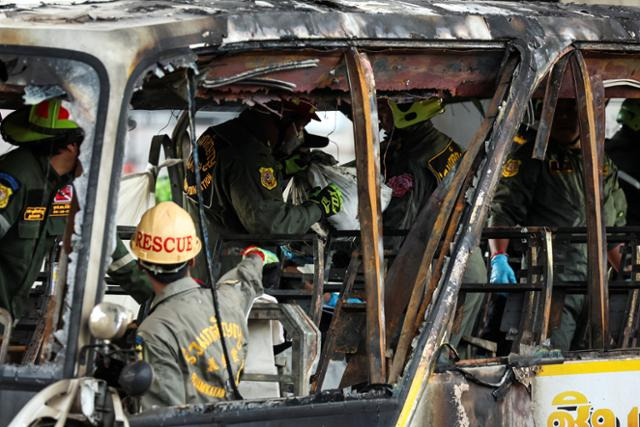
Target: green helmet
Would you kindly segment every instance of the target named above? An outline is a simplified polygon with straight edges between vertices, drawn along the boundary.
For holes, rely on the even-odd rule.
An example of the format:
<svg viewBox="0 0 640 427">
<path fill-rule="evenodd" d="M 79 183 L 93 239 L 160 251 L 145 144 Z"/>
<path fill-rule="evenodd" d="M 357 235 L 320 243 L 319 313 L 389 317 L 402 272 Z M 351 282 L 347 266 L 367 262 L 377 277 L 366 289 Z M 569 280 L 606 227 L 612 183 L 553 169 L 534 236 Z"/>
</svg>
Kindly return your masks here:
<svg viewBox="0 0 640 427">
<path fill-rule="evenodd" d="M 0 125 L 0 131 L 4 140 L 15 145 L 26 145 L 44 142 L 50 142 L 65 141 L 70 143 L 82 141 L 84 133 L 77 123 L 70 119 L 70 113 L 62 104 L 60 99 L 53 99 L 44 101 L 30 107 L 24 107 L 13 112 L 4 119 Z"/>
<path fill-rule="evenodd" d="M 392 114 L 395 127 L 401 129 L 423 122 L 430 119 L 436 115 L 444 111 L 442 104 L 442 98 L 434 97 L 424 100 L 414 102 L 410 104 L 403 104 L 399 105 L 394 101 L 389 98 L 388 103 Z"/>
<path fill-rule="evenodd" d="M 624 125 L 628 127 L 634 131 L 640 131 L 640 100 L 636 99 L 626 99 L 623 103 L 617 116 L 617 122 Z"/>
</svg>

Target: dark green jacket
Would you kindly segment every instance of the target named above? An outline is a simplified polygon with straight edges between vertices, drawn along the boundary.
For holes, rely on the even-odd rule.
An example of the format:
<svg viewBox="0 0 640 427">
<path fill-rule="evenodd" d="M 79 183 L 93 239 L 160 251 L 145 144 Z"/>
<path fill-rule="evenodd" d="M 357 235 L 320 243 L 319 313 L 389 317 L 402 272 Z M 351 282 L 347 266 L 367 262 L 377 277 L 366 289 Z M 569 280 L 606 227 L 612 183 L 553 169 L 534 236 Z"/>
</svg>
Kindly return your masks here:
<svg viewBox="0 0 640 427">
<path fill-rule="evenodd" d="M 605 145 L 606 152 L 619 169 L 639 181 L 640 181 L 640 132 L 635 132 L 624 125 Z M 620 178 L 620 185 L 625 194 L 628 205 L 627 220 L 627 225 L 640 225 L 640 190 L 624 180 Z"/>
<path fill-rule="evenodd" d="M 382 216 L 386 227 L 398 229 L 409 229 L 415 220 L 421 208 L 445 176 L 451 171 L 462 156 L 462 150 L 451 138 L 436 129 L 429 120 L 408 128 L 395 130 L 391 142 L 383 146 L 382 151 L 386 183 L 395 190 L 389 205 Z M 394 187 L 394 182 L 403 175 L 407 175 L 406 179 L 411 181 L 411 189 L 401 195 Z"/>
<path fill-rule="evenodd" d="M 498 185 L 491 207 L 489 226 L 530 226 L 575 227 L 586 226 L 586 205 L 581 150 L 573 150 L 550 141 L 545 161 L 532 159 L 531 155 L 535 139 L 530 138 L 521 145 L 514 142 L 514 149 L 504 165 L 501 179 Z M 625 224 L 626 204 L 623 193 L 618 183 L 617 170 L 610 158 L 606 157 L 603 170 L 604 192 L 604 207 L 603 212 L 607 226 L 621 226 Z M 585 244 L 569 244 L 555 243 L 554 248 L 554 265 L 563 265 L 563 271 L 556 274 L 559 279 L 565 281 L 585 280 L 587 269 L 587 252 Z"/>
<path fill-rule="evenodd" d="M 244 123 L 241 117 L 206 130 L 198 140 L 203 197 L 209 219 L 217 230 L 230 233 L 277 234 L 294 234 L 307 232 L 312 224 L 320 220 L 322 213 L 318 206 L 310 202 L 296 206 L 284 202 L 282 195 L 284 187 L 279 165 L 266 142 L 260 140 L 250 133 L 250 124 Z M 184 185 L 184 192 L 193 200 L 197 200 L 195 188 L 195 178 L 192 159 L 190 158 Z"/>
<path fill-rule="evenodd" d="M 145 272 L 139 268 L 135 259 L 128 251 L 122 240 L 117 239 L 116 249 L 112 255 L 112 261 L 108 268 L 107 273 L 121 288 L 131 296 L 140 304 L 153 297 L 154 293 L 150 282 Z"/>
<path fill-rule="evenodd" d="M 0 156 L 0 306 L 10 311 L 15 320 L 24 314 L 25 304 L 29 290 L 35 281 L 45 259 L 53 248 L 55 239 L 63 235 L 67 217 L 71 210 L 73 191 L 71 175 L 59 176 L 51 167 L 47 156 L 36 155 L 30 149 L 18 148 Z"/>
<path fill-rule="evenodd" d="M 149 316 L 142 322 L 137 335 L 142 339 L 143 358 L 151 364 L 154 370 L 154 378 L 151 388 L 142 398 L 142 409 L 187 404 L 214 402 L 227 399 L 226 381 L 228 377 L 214 311 L 211 290 L 202 287 L 191 278 L 187 277 L 167 285 L 162 294 L 158 294 L 153 300 Z M 248 336 L 247 317 L 255 298 L 262 294 L 262 260 L 256 256 L 249 256 L 220 279 L 217 284 L 222 326 L 236 382 L 238 381 L 245 362 Z"/>
</svg>

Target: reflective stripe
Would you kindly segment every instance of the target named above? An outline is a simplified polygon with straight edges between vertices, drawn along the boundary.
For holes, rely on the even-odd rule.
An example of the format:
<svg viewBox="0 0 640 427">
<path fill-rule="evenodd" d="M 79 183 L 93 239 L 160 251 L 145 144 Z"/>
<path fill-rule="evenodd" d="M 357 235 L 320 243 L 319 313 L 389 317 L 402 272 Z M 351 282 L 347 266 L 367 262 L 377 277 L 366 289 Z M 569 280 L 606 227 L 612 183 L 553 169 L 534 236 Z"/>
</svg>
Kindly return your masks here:
<svg viewBox="0 0 640 427">
<path fill-rule="evenodd" d="M 6 233 L 11 227 L 11 225 L 5 217 L 0 215 L 0 238 L 4 236 Z"/>
<path fill-rule="evenodd" d="M 127 253 L 127 254 L 117 260 L 114 261 L 109 265 L 108 270 L 109 272 L 113 272 L 118 270 L 124 267 L 130 263 L 130 262 L 135 261 L 135 258 L 129 253 Z"/>
</svg>

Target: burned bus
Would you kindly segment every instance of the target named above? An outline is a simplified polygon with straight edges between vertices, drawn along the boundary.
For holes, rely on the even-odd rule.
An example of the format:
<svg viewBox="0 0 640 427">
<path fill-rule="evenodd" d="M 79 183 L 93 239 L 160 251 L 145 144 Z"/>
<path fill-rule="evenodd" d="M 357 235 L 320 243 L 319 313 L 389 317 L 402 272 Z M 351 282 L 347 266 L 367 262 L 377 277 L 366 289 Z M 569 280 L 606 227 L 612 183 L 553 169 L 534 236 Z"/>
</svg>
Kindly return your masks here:
<svg viewBox="0 0 640 427">
<path fill-rule="evenodd" d="M 113 1 L 0 6 L 0 108 L 9 111 L 59 97 L 85 132 L 80 155 L 82 173 L 73 181 L 73 208 L 29 293 L 30 314 L 17 320 L 3 310 L 0 352 L 0 417 L 2 425 L 299 425 L 575 425 L 639 425 L 634 383 L 640 376 L 638 289 L 638 227 L 604 227 L 601 186 L 607 100 L 640 98 L 640 9 L 526 2 L 350 1 Z M 282 364 L 274 358 L 269 372 L 245 372 L 240 381 L 273 384 L 271 395 L 139 412 L 135 397 L 144 391 L 145 370 L 129 370 L 128 382 L 117 376 L 136 360 L 136 350 L 115 343 L 135 315 L 144 316 L 144 305 L 135 313 L 102 302 L 125 293 L 106 276 L 117 238 L 130 239 L 133 224 L 119 223 L 117 212 L 122 206 L 124 156 L 131 147 L 146 147 L 149 161 L 159 171 L 162 157 L 169 184 L 169 198 L 198 216 L 206 207 L 188 200 L 182 189 L 186 170 L 202 124 L 223 120 L 251 106 L 287 99 L 302 99 L 313 104 L 321 118 L 342 114 L 353 140 L 358 230 L 326 229 L 298 235 L 230 235 L 209 230 L 209 260 L 214 266 L 241 241 L 296 249 L 307 268 L 283 270 L 279 285 L 265 291 L 276 299 L 255 305 L 249 321 L 280 322 L 290 347 Z M 514 228 L 485 228 L 488 211 L 518 130 L 524 122 L 537 129 L 533 157 L 543 160 L 558 99 L 575 99 L 578 109 L 587 226 L 563 228 L 526 223 Z M 439 98 L 447 111 L 435 125 L 455 137 L 465 150 L 405 230 L 382 222 L 379 100 L 404 101 Z M 463 282 L 463 274 L 471 251 L 493 237 L 519 241 L 526 264 L 520 269 L 518 285 Z M 585 346 L 560 353 L 549 346 L 550 330 L 558 323 L 565 294 L 586 294 Z M 553 247 L 566 239 L 587 247 L 588 278 L 580 284 L 554 280 Z M 464 298 L 470 293 L 483 294 L 483 308 L 472 334 L 462 338 L 469 357 L 459 359 L 448 343 L 459 324 Z M 608 277 L 605 253 L 609 241 L 624 244 L 631 274 L 613 281 Z M 175 118 L 146 136 L 134 131 L 135 112 L 158 112 Z M 502 315 L 502 344 L 480 331 L 484 319 Z M 615 295 L 623 296 L 622 314 L 611 320 L 608 300 Z M 330 313 L 323 313 L 324 294 L 338 291 L 338 302 Z M 107 327 L 92 327 L 91 312 L 97 308 Z M 506 296 L 504 313 L 493 302 Z M 200 278 L 212 284 L 216 271 Z"/>
</svg>

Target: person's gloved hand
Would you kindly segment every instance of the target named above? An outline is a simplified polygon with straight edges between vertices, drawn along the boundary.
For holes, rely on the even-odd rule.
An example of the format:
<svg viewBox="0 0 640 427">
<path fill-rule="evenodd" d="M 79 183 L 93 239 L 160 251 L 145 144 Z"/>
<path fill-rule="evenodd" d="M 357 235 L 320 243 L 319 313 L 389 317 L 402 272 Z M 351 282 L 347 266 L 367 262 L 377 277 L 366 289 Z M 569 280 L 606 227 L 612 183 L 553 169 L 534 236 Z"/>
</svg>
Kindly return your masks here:
<svg viewBox="0 0 640 427">
<path fill-rule="evenodd" d="M 490 283 L 511 283 L 516 284 L 516 279 L 515 274 L 508 262 L 508 256 L 502 253 L 494 255 L 491 259 L 491 272 Z"/>
<path fill-rule="evenodd" d="M 328 308 L 335 308 L 340 298 L 340 296 L 339 292 L 332 292 L 328 300 L 324 302 L 324 306 Z M 347 303 L 363 303 L 364 301 L 359 298 L 357 298 L 351 297 L 347 299 Z"/>
<path fill-rule="evenodd" d="M 311 194 L 309 198 L 310 201 L 317 204 L 321 209 L 325 217 L 329 217 L 336 214 L 342 210 L 342 193 L 339 187 L 332 183 L 321 189 L 315 189 Z"/>
<path fill-rule="evenodd" d="M 244 249 L 242 253 L 243 259 L 250 255 L 258 255 L 262 259 L 263 263 L 263 267 L 269 264 L 278 263 L 279 260 L 276 254 L 268 250 L 261 248 L 257 246 L 249 246 Z"/>
<path fill-rule="evenodd" d="M 292 176 L 298 173 L 307 169 L 310 161 L 310 157 L 308 153 L 297 153 L 283 160 L 283 168 L 285 176 Z"/>
</svg>

